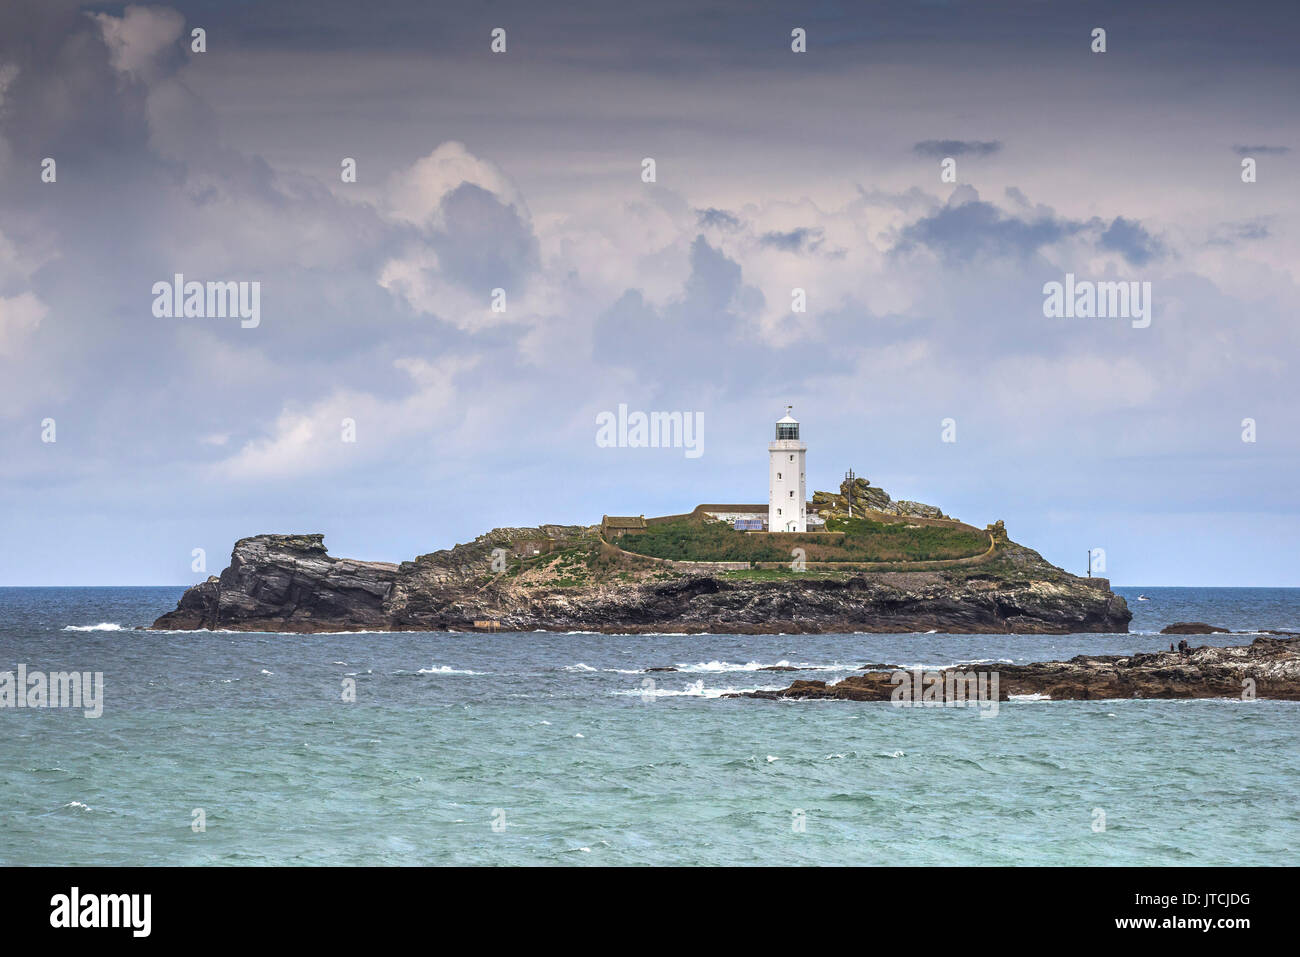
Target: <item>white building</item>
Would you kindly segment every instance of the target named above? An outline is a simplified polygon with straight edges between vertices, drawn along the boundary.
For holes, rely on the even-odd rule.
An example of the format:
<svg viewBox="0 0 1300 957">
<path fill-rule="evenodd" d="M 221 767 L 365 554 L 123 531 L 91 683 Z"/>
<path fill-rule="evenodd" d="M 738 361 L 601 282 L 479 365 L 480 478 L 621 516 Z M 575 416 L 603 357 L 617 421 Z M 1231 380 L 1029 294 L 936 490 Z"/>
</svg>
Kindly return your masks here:
<svg viewBox="0 0 1300 957">
<path fill-rule="evenodd" d="M 768 531 L 773 532 L 807 532 L 805 465 L 806 445 L 799 440 L 799 424 L 789 413 L 792 407 L 787 407 L 787 415 L 776 423 L 774 441 L 769 444 L 769 488 Z"/>
</svg>

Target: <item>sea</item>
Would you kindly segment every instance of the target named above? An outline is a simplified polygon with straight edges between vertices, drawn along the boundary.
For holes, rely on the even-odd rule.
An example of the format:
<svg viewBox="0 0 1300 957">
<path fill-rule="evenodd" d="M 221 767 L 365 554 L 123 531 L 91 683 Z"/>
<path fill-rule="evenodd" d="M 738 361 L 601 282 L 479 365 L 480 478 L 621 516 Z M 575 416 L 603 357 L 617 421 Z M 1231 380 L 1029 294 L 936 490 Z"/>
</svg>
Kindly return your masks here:
<svg viewBox="0 0 1300 957">
<path fill-rule="evenodd" d="M 784 688 L 795 678 L 837 681 L 867 662 L 996 670 L 997 665 L 1168 648 L 1162 625 L 1195 619 L 1237 630 L 1300 630 L 1300 588 L 1119 588 L 1135 614 L 1130 633 L 1059 636 L 910 634 L 732 635 L 545 633 L 361 633 L 312 635 L 135 630 L 174 607 L 184 587 L 0 588 L 0 671 L 103 673 L 101 715 L 78 708 L 0 708 L 0 865 L 1261 865 L 1294 864 L 1300 838 L 1300 702 L 1260 701 L 1006 701 L 997 709 L 896 708 L 887 703 L 773 701 L 726 697 L 741 691 Z M 1233 634 L 1215 642 L 1247 644 L 1254 634 Z"/>
</svg>

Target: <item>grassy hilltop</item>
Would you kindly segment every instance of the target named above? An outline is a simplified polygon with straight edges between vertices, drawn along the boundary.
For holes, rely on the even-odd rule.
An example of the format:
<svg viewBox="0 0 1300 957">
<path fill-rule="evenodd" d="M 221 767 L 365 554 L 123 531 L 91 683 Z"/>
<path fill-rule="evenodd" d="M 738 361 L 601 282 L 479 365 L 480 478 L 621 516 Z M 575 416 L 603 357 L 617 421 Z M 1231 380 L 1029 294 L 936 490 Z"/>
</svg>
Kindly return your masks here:
<svg viewBox="0 0 1300 957">
<path fill-rule="evenodd" d="M 617 544 L 626 551 L 657 558 L 687 561 L 754 562 L 790 562 L 793 548 L 803 549 L 807 562 L 860 562 L 927 561 L 966 558 L 984 553 L 989 545 L 988 533 L 963 524 L 922 524 L 909 519 L 832 518 L 827 521 L 826 532 L 777 534 L 737 531 L 725 522 L 711 522 L 692 516 L 666 523 L 652 524 L 641 533 L 623 536 Z"/>
</svg>

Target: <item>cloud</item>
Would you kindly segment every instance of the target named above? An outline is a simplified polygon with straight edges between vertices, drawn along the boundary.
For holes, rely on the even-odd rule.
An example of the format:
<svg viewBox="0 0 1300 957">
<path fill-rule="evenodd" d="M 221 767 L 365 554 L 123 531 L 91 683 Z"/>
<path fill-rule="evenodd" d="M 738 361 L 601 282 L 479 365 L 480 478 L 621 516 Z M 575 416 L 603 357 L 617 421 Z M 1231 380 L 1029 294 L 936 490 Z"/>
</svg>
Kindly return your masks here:
<svg viewBox="0 0 1300 957">
<path fill-rule="evenodd" d="M 821 228 L 800 227 L 795 229 L 783 232 L 768 232 L 762 235 L 759 240 L 761 245 L 789 252 L 815 251 L 822 245 L 824 232 Z"/>
<path fill-rule="evenodd" d="M 974 156 L 987 156 L 999 152 L 1002 147 L 1001 141 L 985 141 L 945 139 L 943 140 L 926 140 L 915 143 L 912 148 L 916 154 L 937 159 L 967 155 Z"/>
<path fill-rule="evenodd" d="M 513 292 L 521 292 L 530 274 L 538 268 L 538 243 L 529 223 L 521 216 L 517 207 L 503 203 L 497 196 L 475 184 L 463 183 L 443 197 L 439 211 L 440 226 L 429 241 L 448 277 L 486 298 L 491 289 L 501 287 Z"/>
<path fill-rule="evenodd" d="M 1277 145 L 1234 145 L 1233 150 L 1236 154 L 1243 157 L 1257 155 L 1284 155 L 1291 151 L 1290 147 Z"/>
<path fill-rule="evenodd" d="M 387 208 L 393 217 L 419 225 L 437 229 L 443 227 L 444 202 L 452 192 L 468 184 L 496 197 L 502 205 L 514 207 L 518 215 L 526 219 L 527 211 L 515 187 L 498 167 L 471 154 L 462 142 L 450 141 L 441 144 L 431 152 L 391 178 L 387 192 Z"/>
<path fill-rule="evenodd" d="M 699 210 L 697 221 L 701 227 L 712 228 L 734 231 L 741 227 L 741 221 L 737 216 L 725 210 L 710 207 L 706 209 Z"/>
<path fill-rule="evenodd" d="M 1163 244 L 1152 236 L 1140 223 L 1117 216 L 1100 236 L 1099 246 L 1104 249 L 1120 253 L 1131 265 L 1142 266 L 1167 254 Z"/>
<path fill-rule="evenodd" d="M 978 259 L 1007 257 L 1025 259 L 1038 253 L 1044 248 L 1078 233 L 1083 225 L 1043 212 L 1028 218 L 1005 213 L 995 205 L 969 196 L 979 196 L 966 186 L 960 198 L 929 215 L 921 217 L 903 228 L 892 251 L 896 254 L 906 253 L 918 247 L 928 248 L 952 263 L 967 263 Z"/>
<path fill-rule="evenodd" d="M 16 64 L 10 63 L 0 63 L 0 110 L 3 110 L 6 92 L 8 88 L 17 76 L 19 72 L 19 68 Z"/>
<path fill-rule="evenodd" d="M 1219 224 L 1211 228 L 1207 244 L 1221 246 L 1232 246 L 1244 241 L 1248 242 L 1267 239 L 1272 237 L 1273 233 L 1269 223 L 1264 219 L 1249 220 L 1251 221 Z"/>
<path fill-rule="evenodd" d="M 378 282 L 417 312 L 433 315 L 466 330 L 505 322 L 536 321 L 536 313 L 520 306 L 541 265 L 539 243 L 519 192 L 495 166 L 472 155 L 459 142 L 447 142 L 391 178 L 385 206 L 397 221 L 416 225 L 417 230 L 401 254 L 389 259 L 382 267 Z M 495 289 L 505 290 L 505 313 L 492 310 Z"/>
<path fill-rule="evenodd" d="M 99 25 L 110 53 L 110 62 L 118 72 L 138 80 L 150 80 L 174 67 L 180 60 L 182 54 L 178 43 L 185 21 L 180 13 L 168 7 L 126 6 L 123 16 L 119 18 L 105 13 L 92 13 L 86 14 Z"/>
<path fill-rule="evenodd" d="M 758 301 L 755 290 L 743 284 L 741 265 L 697 234 L 689 248 L 690 271 L 677 297 L 658 310 L 636 290 L 628 290 L 602 314 L 593 328 L 594 356 L 601 363 L 631 368 L 656 368 L 666 375 L 663 381 L 678 382 L 696 375 L 713 363 L 709 357 L 721 354 L 735 355 L 747 347 L 738 337 L 743 319 L 752 315 Z"/>
<path fill-rule="evenodd" d="M 1012 186 L 1005 192 L 1016 208 L 1010 212 L 979 198 L 979 193 L 967 183 L 955 187 L 946 205 L 901 227 L 892 251 L 896 257 L 925 247 L 951 264 L 1002 259 L 1026 261 L 1072 239 L 1093 240 L 1097 249 L 1120 254 L 1130 265 L 1144 266 L 1168 256 L 1166 245 L 1137 220 L 1116 215 L 1108 224 L 1098 218 L 1082 221 L 1059 216 L 1049 207 L 1030 204 L 1022 191 Z"/>
<path fill-rule="evenodd" d="M 454 427 L 464 421 L 462 416 L 448 414 L 456 397 L 455 378 L 477 364 L 472 359 L 450 358 L 433 361 L 407 356 L 392 362 L 392 366 L 407 376 L 413 386 L 405 395 L 389 398 L 356 389 L 339 388 L 303 409 L 289 404 L 276 417 L 269 434 L 249 440 L 232 455 L 213 464 L 208 471 L 217 478 L 244 481 L 279 480 L 349 468 L 392 456 L 394 444 L 436 428 Z M 216 435 L 203 439 L 211 445 L 226 445 L 228 436 Z M 355 441 L 345 441 L 345 429 L 354 428 Z"/>
<path fill-rule="evenodd" d="M 0 356 L 15 356 L 24 339 L 38 326 L 48 313 L 48 307 L 30 292 L 26 292 L 10 298 L 0 297 Z"/>
</svg>

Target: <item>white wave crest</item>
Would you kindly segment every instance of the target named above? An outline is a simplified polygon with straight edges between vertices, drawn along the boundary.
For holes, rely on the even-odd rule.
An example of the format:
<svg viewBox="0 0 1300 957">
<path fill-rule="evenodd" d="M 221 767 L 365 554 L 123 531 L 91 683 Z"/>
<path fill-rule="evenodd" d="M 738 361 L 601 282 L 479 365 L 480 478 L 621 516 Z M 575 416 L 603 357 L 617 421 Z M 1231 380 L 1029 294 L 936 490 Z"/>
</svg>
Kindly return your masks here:
<svg viewBox="0 0 1300 957">
<path fill-rule="evenodd" d="M 718 698 L 732 694 L 743 694 L 755 691 L 776 691 L 783 690 L 784 686 L 773 686 L 742 688 L 733 687 L 711 688 L 705 687 L 703 677 L 683 689 L 658 688 L 648 689 L 622 689 L 611 692 L 610 694 L 646 697 L 697 697 L 709 699 Z"/>
<path fill-rule="evenodd" d="M 739 664 L 715 660 L 693 664 L 676 664 L 678 672 L 695 673 L 755 672 L 767 669 L 794 669 L 804 671 L 853 671 L 858 669 L 859 665 L 836 662 L 832 664 L 820 664 L 808 662 L 797 663 L 784 659 L 771 663 L 756 661 Z"/>
</svg>

